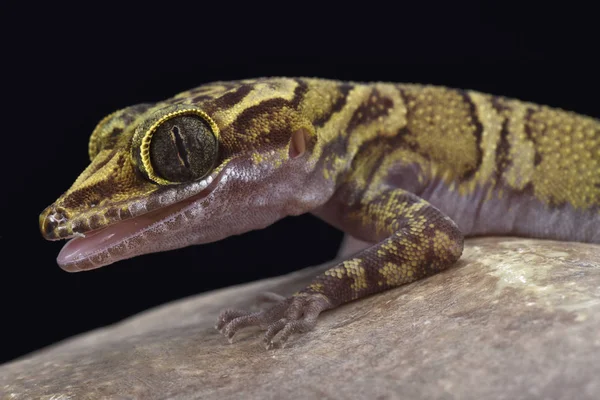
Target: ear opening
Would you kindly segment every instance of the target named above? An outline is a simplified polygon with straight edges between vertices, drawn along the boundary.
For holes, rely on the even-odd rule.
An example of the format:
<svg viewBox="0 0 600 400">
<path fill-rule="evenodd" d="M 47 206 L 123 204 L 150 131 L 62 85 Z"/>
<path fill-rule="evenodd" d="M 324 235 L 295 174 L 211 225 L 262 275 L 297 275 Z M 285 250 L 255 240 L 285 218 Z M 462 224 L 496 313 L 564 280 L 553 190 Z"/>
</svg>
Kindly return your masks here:
<svg viewBox="0 0 600 400">
<path fill-rule="evenodd" d="M 305 153 L 309 139 L 309 135 L 308 131 L 304 128 L 300 128 L 292 133 L 290 140 L 289 149 L 289 158 L 294 159 L 300 157 Z"/>
</svg>

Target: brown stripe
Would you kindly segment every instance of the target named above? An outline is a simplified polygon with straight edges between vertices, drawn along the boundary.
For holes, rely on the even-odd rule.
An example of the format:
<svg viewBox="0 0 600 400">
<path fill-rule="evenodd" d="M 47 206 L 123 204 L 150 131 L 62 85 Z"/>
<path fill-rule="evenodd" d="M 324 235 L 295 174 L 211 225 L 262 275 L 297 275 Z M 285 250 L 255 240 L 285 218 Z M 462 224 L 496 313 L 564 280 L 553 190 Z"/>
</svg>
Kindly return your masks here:
<svg viewBox="0 0 600 400">
<path fill-rule="evenodd" d="M 505 99 L 503 97 L 497 96 L 492 96 L 491 103 L 492 107 L 501 115 L 504 115 L 505 110 L 506 111 L 510 111 L 510 108 L 505 104 L 504 103 Z"/>
<path fill-rule="evenodd" d="M 308 90 L 308 84 L 304 81 L 300 79 L 295 79 L 295 80 L 298 85 L 295 89 L 294 92 L 294 96 L 290 104 L 294 109 L 298 109 L 299 106 Z"/>
<path fill-rule="evenodd" d="M 294 95 L 291 101 L 281 98 L 275 98 L 264 100 L 241 111 L 235 120 L 231 125 L 232 130 L 238 129 L 240 124 L 246 123 L 249 120 L 253 119 L 254 116 L 259 115 L 272 110 L 280 109 L 287 106 L 288 107 L 297 108 L 308 88 L 306 84 L 304 83 L 297 86 L 294 91 Z M 254 86 L 248 86 L 251 91 Z M 227 107 L 230 107 L 234 104 L 231 104 Z M 243 97 L 238 100 L 241 101 Z"/>
<path fill-rule="evenodd" d="M 539 152 L 539 147 L 534 137 L 530 125 L 532 116 L 537 111 L 531 108 L 528 108 L 523 122 L 524 126 L 523 127 L 525 133 L 528 139 L 534 144 L 533 148 L 535 153 L 534 156 L 534 166 L 539 165 L 542 161 L 542 156 Z M 539 133 L 544 136 L 546 132 L 546 128 L 545 127 L 543 131 Z"/>
<path fill-rule="evenodd" d="M 483 130 L 483 125 L 479 119 L 476 106 L 473 102 L 470 97 L 466 92 L 462 90 L 458 92 L 469 107 L 469 113 L 472 121 L 476 128 L 476 129 L 473 135 L 475 135 L 477 156 L 476 163 L 475 167 L 463 173 L 462 177 L 458 177 L 459 181 L 466 181 L 473 177 L 480 167 L 483 161 L 483 152 L 481 146 Z"/>
<path fill-rule="evenodd" d="M 409 106 L 409 95 L 406 94 L 403 89 L 397 86 L 397 89 L 407 111 L 406 118 L 407 123 L 404 127 L 400 128 L 396 135 L 398 142 L 394 142 L 399 146 L 407 148 L 429 160 L 430 158 L 429 154 L 423 152 L 419 152 L 419 147 L 417 143 L 408 141 L 407 137 L 413 134 L 408 127 L 408 123 L 412 118 L 412 112 Z"/>
<path fill-rule="evenodd" d="M 388 115 L 389 111 L 394 105 L 392 100 L 384 96 L 381 96 L 380 92 L 376 89 L 373 89 L 364 102 L 360 104 L 360 106 L 356 108 L 348 124 L 348 132 L 351 132 L 359 126 L 364 125 L 376 120 L 380 117 Z"/>
<path fill-rule="evenodd" d="M 511 165 L 511 161 L 509 157 L 511 145 L 508 139 L 509 131 L 508 127 L 509 119 L 505 118 L 503 122 L 502 127 L 500 134 L 499 140 L 496 146 L 495 157 L 496 173 L 498 178 L 502 176 L 505 170 Z"/>
<path fill-rule="evenodd" d="M 235 90 L 230 91 L 224 94 L 215 100 L 215 106 L 220 109 L 230 108 L 242 101 L 254 88 L 256 86 L 249 84 L 244 84 L 240 86 Z"/>
<path fill-rule="evenodd" d="M 313 124 L 316 127 L 321 127 L 325 125 L 329 121 L 333 115 L 342 110 L 342 109 L 346 104 L 348 95 L 353 86 L 349 84 L 343 84 L 339 85 L 337 89 L 342 96 L 338 97 L 331 107 L 329 111 L 314 121 Z"/>
<path fill-rule="evenodd" d="M 232 123 L 231 126 L 234 129 L 238 129 L 240 124 L 244 124 L 248 121 L 254 119 L 255 116 L 262 114 L 269 111 L 279 109 L 286 106 L 289 106 L 289 102 L 287 100 L 280 98 L 274 98 L 272 99 L 264 100 L 254 105 L 247 108 L 240 112 L 240 113 Z"/>
<path fill-rule="evenodd" d="M 535 111 L 533 109 L 529 108 L 528 108 L 526 112 L 525 116 L 523 120 L 523 129 L 528 139 L 529 140 L 533 142 L 535 145 L 535 141 L 533 137 L 533 134 L 529 125 L 531 122 L 531 118 Z"/>
</svg>

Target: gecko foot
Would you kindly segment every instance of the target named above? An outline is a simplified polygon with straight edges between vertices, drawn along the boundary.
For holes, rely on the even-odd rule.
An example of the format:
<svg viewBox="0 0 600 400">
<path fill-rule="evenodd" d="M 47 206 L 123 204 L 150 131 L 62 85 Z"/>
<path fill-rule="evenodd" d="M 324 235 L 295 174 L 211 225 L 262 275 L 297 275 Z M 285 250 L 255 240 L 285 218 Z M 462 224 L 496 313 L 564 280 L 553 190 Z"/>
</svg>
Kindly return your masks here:
<svg viewBox="0 0 600 400">
<path fill-rule="evenodd" d="M 252 312 L 237 310 L 224 310 L 219 316 L 216 328 L 231 341 L 236 332 L 246 327 L 257 326 L 266 331 L 264 341 L 267 349 L 284 346 L 291 334 L 305 332 L 313 328 L 320 313 L 332 307 L 330 303 L 324 296 L 317 294 L 301 294 L 288 298 L 283 298 L 271 307 L 259 312 Z"/>
</svg>

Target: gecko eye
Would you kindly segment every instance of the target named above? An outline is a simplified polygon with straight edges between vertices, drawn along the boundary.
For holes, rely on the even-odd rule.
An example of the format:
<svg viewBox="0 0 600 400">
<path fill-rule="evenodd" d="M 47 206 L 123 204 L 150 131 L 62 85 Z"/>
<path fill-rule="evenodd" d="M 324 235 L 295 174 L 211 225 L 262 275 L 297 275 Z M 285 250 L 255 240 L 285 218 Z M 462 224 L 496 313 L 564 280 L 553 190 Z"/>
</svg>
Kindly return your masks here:
<svg viewBox="0 0 600 400">
<path fill-rule="evenodd" d="M 166 121 L 157 128 L 150 143 L 150 159 L 155 172 L 158 176 L 171 182 L 186 182 L 202 178 L 212 169 L 216 156 L 216 140 L 209 127 L 198 115 L 183 115 Z"/>
<path fill-rule="evenodd" d="M 218 155 L 217 126 L 204 112 L 193 109 L 184 109 L 168 113 L 153 123 L 148 129 L 144 129 L 147 124 L 142 125 L 134 138 L 133 154 L 140 171 L 154 182 L 161 184 L 169 184 L 187 182 L 200 179 L 210 173 L 214 166 Z"/>
</svg>

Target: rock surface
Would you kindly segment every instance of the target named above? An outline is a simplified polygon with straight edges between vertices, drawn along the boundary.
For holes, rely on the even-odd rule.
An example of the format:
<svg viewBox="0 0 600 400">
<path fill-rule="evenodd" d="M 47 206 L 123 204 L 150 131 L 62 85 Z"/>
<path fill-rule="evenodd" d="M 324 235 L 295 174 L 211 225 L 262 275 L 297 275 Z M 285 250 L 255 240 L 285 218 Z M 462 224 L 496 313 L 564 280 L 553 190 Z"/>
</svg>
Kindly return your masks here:
<svg viewBox="0 0 600 400">
<path fill-rule="evenodd" d="M 261 333 L 255 330 L 242 331 L 231 345 L 212 327 L 221 308 L 247 308 L 260 292 L 271 291 L 287 295 L 304 286 L 316 272 L 310 268 L 290 275 L 204 294 L 152 310 L 115 325 L 79 336 L 0 367 L 0 399 L 60 399 L 137 398 L 152 399 L 299 398 L 360 399 L 364 398 L 513 399 L 598 399 L 600 394 L 600 246 L 509 238 L 468 239 L 463 257 L 455 267 L 432 277 L 322 314 L 316 329 L 302 336 L 293 336 L 285 349 L 264 350 Z"/>
</svg>

